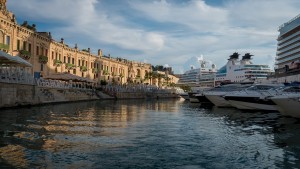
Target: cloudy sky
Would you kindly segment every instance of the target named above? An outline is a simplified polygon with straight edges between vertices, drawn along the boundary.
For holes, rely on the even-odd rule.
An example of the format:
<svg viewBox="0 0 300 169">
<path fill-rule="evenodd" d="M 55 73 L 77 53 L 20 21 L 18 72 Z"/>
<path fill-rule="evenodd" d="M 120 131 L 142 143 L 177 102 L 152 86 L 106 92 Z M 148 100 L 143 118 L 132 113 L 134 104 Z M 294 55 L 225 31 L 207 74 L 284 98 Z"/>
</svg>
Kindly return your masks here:
<svg viewBox="0 0 300 169">
<path fill-rule="evenodd" d="M 300 13 L 300 0 L 7 0 L 8 10 L 14 12 L 20 25 L 25 20 L 32 24 L 36 24 L 39 32 L 50 32 L 55 40 L 59 41 L 63 37 L 69 46 L 73 46 L 77 43 L 80 49 L 89 47 L 95 55 L 98 49 L 102 49 L 105 55 L 109 54 L 113 57 L 120 57 L 131 60 L 146 62 L 155 65 L 170 65 L 176 73 L 182 73 L 190 68 L 190 66 L 199 67 L 197 60 L 201 56 L 221 67 L 226 63 L 228 56 L 235 52 L 242 54 L 249 52 L 254 55 L 253 59 L 254 63 L 274 65 L 278 32 L 278 27 L 296 16 Z"/>
</svg>

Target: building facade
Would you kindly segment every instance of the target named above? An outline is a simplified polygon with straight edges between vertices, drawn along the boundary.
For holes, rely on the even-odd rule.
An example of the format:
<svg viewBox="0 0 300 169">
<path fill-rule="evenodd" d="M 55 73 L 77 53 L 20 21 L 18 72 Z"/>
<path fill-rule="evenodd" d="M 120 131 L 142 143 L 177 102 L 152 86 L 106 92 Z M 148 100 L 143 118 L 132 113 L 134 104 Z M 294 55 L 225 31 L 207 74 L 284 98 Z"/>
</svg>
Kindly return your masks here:
<svg viewBox="0 0 300 169">
<path fill-rule="evenodd" d="M 144 81 L 145 74 L 152 71 L 150 64 L 131 61 L 119 58 L 113 58 L 109 56 L 104 56 L 101 49 L 99 49 L 97 54 L 92 54 L 90 48 L 80 50 L 77 44 L 72 47 L 64 43 L 64 39 L 62 37 L 60 41 L 55 41 L 52 37 L 50 32 L 37 32 L 35 24 L 29 25 L 26 21 L 21 24 L 17 23 L 15 15 L 6 9 L 6 0 L 0 0 L 0 49 L 14 56 L 19 56 L 23 58 L 33 65 L 31 73 L 36 77 L 48 77 L 53 74 L 62 73 L 68 73 L 94 80 L 96 82 L 103 80 L 109 83 L 114 83 L 123 84 L 129 82 L 133 82 L 140 83 Z"/>
<path fill-rule="evenodd" d="M 278 30 L 279 32 L 277 48 L 277 53 L 275 65 L 275 77 L 279 79 L 280 82 L 289 81 L 300 81 L 299 76 L 300 72 L 299 68 L 300 64 L 300 15 L 299 15 L 294 18 L 280 26 Z"/>
</svg>

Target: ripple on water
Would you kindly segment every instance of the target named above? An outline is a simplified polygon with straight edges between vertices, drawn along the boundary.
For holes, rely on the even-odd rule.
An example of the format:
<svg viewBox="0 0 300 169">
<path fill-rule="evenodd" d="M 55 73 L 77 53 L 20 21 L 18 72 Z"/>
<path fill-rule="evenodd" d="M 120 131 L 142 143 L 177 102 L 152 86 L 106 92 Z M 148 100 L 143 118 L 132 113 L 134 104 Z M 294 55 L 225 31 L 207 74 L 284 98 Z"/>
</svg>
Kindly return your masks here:
<svg viewBox="0 0 300 169">
<path fill-rule="evenodd" d="M 100 101 L 81 103 L 73 103 L 43 106 L 29 109 L 18 109 L 1 111 L 0 116 L 0 166 L 10 166 L 22 168 L 158 168 L 184 168 L 188 169 L 207 168 L 295 168 L 299 166 L 300 148 L 299 120 L 292 118 L 283 117 L 277 112 L 255 112 L 241 111 L 231 108 L 203 108 L 198 105 L 187 102 L 168 100 L 145 101 L 128 100 L 126 101 Z"/>
</svg>

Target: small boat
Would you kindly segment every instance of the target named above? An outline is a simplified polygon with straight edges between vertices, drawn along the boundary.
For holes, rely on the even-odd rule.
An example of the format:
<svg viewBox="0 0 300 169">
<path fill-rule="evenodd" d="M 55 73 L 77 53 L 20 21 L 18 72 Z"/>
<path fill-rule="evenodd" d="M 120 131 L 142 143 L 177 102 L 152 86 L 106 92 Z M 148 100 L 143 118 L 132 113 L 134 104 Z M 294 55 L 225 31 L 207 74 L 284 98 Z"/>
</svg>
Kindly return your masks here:
<svg viewBox="0 0 300 169">
<path fill-rule="evenodd" d="M 177 94 L 186 100 L 189 100 L 189 94 L 186 92 L 184 92 L 182 93 Z"/>
<path fill-rule="evenodd" d="M 188 92 L 189 99 L 191 103 L 199 103 L 199 101 L 195 95 L 199 93 L 197 92 Z"/>
</svg>

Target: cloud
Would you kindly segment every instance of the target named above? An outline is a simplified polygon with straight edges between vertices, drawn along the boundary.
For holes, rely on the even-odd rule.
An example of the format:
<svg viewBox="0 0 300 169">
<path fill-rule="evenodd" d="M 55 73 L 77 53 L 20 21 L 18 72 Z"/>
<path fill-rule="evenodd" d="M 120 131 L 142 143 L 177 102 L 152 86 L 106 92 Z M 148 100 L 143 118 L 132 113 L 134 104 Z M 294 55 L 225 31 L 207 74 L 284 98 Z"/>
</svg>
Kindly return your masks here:
<svg viewBox="0 0 300 169">
<path fill-rule="evenodd" d="M 190 65 L 189 60 L 191 59 L 195 67 L 199 66 L 193 59 L 203 55 L 205 59 L 210 61 L 220 67 L 225 64 L 229 55 L 236 51 L 243 54 L 249 52 L 255 55 L 252 61 L 272 65 L 276 54 L 276 39 L 278 35 L 277 30 L 278 26 L 298 15 L 300 4 L 299 0 L 267 0 L 263 1 L 259 0 L 244 0 L 242 1 L 230 0 L 225 1 L 221 4 L 209 5 L 203 0 L 178 1 L 168 0 L 151 0 L 147 1 L 135 0 L 116 0 L 112 1 L 98 0 L 49 0 L 45 1 L 37 0 L 28 0 L 24 1 L 14 0 L 10 0 L 8 3 L 9 10 L 11 10 L 23 19 L 48 25 L 50 30 L 40 30 L 42 31 L 50 31 L 55 38 L 65 37 L 66 41 L 83 47 L 98 48 L 108 51 L 111 55 L 139 61 L 147 60 L 147 62 L 156 65 L 161 65 L 168 64 L 178 73 L 189 69 Z"/>
</svg>

